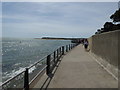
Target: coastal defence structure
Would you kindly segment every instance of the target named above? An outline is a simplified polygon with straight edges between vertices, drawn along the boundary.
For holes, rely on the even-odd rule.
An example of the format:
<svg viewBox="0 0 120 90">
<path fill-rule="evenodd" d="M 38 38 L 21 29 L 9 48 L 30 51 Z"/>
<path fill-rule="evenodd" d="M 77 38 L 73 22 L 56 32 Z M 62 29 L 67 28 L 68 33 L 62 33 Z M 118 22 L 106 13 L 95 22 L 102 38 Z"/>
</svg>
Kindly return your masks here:
<svg viewBox="0 0 120 90">
<path fill-rule="evenodd" d="M 118 77 L 118 68 L 120 69 L 118 66 L 119 65 L 120 55 L 119 56 L 120 48 L 120 41 L 119 43 L 120 39 L 120 30 L 116 30 L 118 31 L 107 32 L 102 34 L 94 35 L 88 39 L 89 41 L 89 47 L 92 55 L 94 55 L 94 56 L 100 63 L 102 65 L 106 68 L 114 75 L 117 77 Z"/>
</svg>

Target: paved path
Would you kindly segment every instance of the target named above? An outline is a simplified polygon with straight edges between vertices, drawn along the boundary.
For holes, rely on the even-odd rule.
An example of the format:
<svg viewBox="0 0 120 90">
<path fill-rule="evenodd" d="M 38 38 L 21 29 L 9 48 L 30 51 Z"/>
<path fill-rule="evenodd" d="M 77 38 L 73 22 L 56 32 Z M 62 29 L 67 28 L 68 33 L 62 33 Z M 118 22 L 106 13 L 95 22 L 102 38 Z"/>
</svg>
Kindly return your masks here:
<svg viewBox="0 0 120 90">
<path fill-rule="evenodd" d="M 106 71 L 89 55 L 88 52 L 85 51 L 81 45 L 78 46 L 73 49 L 68 53 L 64 56 L 55 74 L 49 85 L 49 88 L 117 88 L 118 84 L 118 81 L 116 80 Z"/>
</svg>

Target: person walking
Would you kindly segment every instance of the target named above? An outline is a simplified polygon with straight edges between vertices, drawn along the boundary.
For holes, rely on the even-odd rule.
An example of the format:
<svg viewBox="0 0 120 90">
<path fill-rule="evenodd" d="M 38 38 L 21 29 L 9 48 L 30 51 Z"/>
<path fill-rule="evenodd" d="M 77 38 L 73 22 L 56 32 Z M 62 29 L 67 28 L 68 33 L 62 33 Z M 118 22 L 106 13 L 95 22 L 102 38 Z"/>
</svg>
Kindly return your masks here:
<svg viewBox="0 0 120 90">
<path fill-rule="evenodd" d="M 85 39 L 84 42 L 84 47 L 87 52 L 88 44 L 89 44 L 87 39 Z"/>
</svg>

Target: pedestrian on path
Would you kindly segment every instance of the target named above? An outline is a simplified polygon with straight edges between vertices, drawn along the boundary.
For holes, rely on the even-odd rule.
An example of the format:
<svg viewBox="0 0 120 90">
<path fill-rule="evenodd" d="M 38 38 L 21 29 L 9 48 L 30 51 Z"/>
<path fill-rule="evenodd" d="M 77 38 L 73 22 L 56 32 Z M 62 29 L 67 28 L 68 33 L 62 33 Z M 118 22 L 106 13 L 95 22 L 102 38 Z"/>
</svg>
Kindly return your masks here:
<svg viewBox="0 0 120 90">
<path fill-rule="evenodd" d="M 89 44 L 87 39 L 84 39 L 84 47 L 87 52 L 88 44 Z"/>
</svg>

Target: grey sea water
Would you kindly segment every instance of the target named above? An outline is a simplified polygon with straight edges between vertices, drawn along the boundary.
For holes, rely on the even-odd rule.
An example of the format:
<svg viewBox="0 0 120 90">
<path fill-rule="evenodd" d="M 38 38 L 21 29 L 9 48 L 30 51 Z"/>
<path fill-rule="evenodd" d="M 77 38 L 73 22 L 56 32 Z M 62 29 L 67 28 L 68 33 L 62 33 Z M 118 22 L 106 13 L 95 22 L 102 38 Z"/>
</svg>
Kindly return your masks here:
<svg viewBox="0 0 120 90">
<path fill-rule="evenodd" d="M 43 57 L 47 55 L 55 50 L 59 47 L 63 45 L 66 45 L 71 43 L 70 41 L 62 40 L 49 40 L 33 39 L 27 39 L 11 38 L 3 38 L 2 41 L 2 82 L 3 82 L 12 77 L 13 77 L 23 71 L 24 69 L 25 68 L 33 64 L 37 61 L 41 59 Z"/>
</svg>

